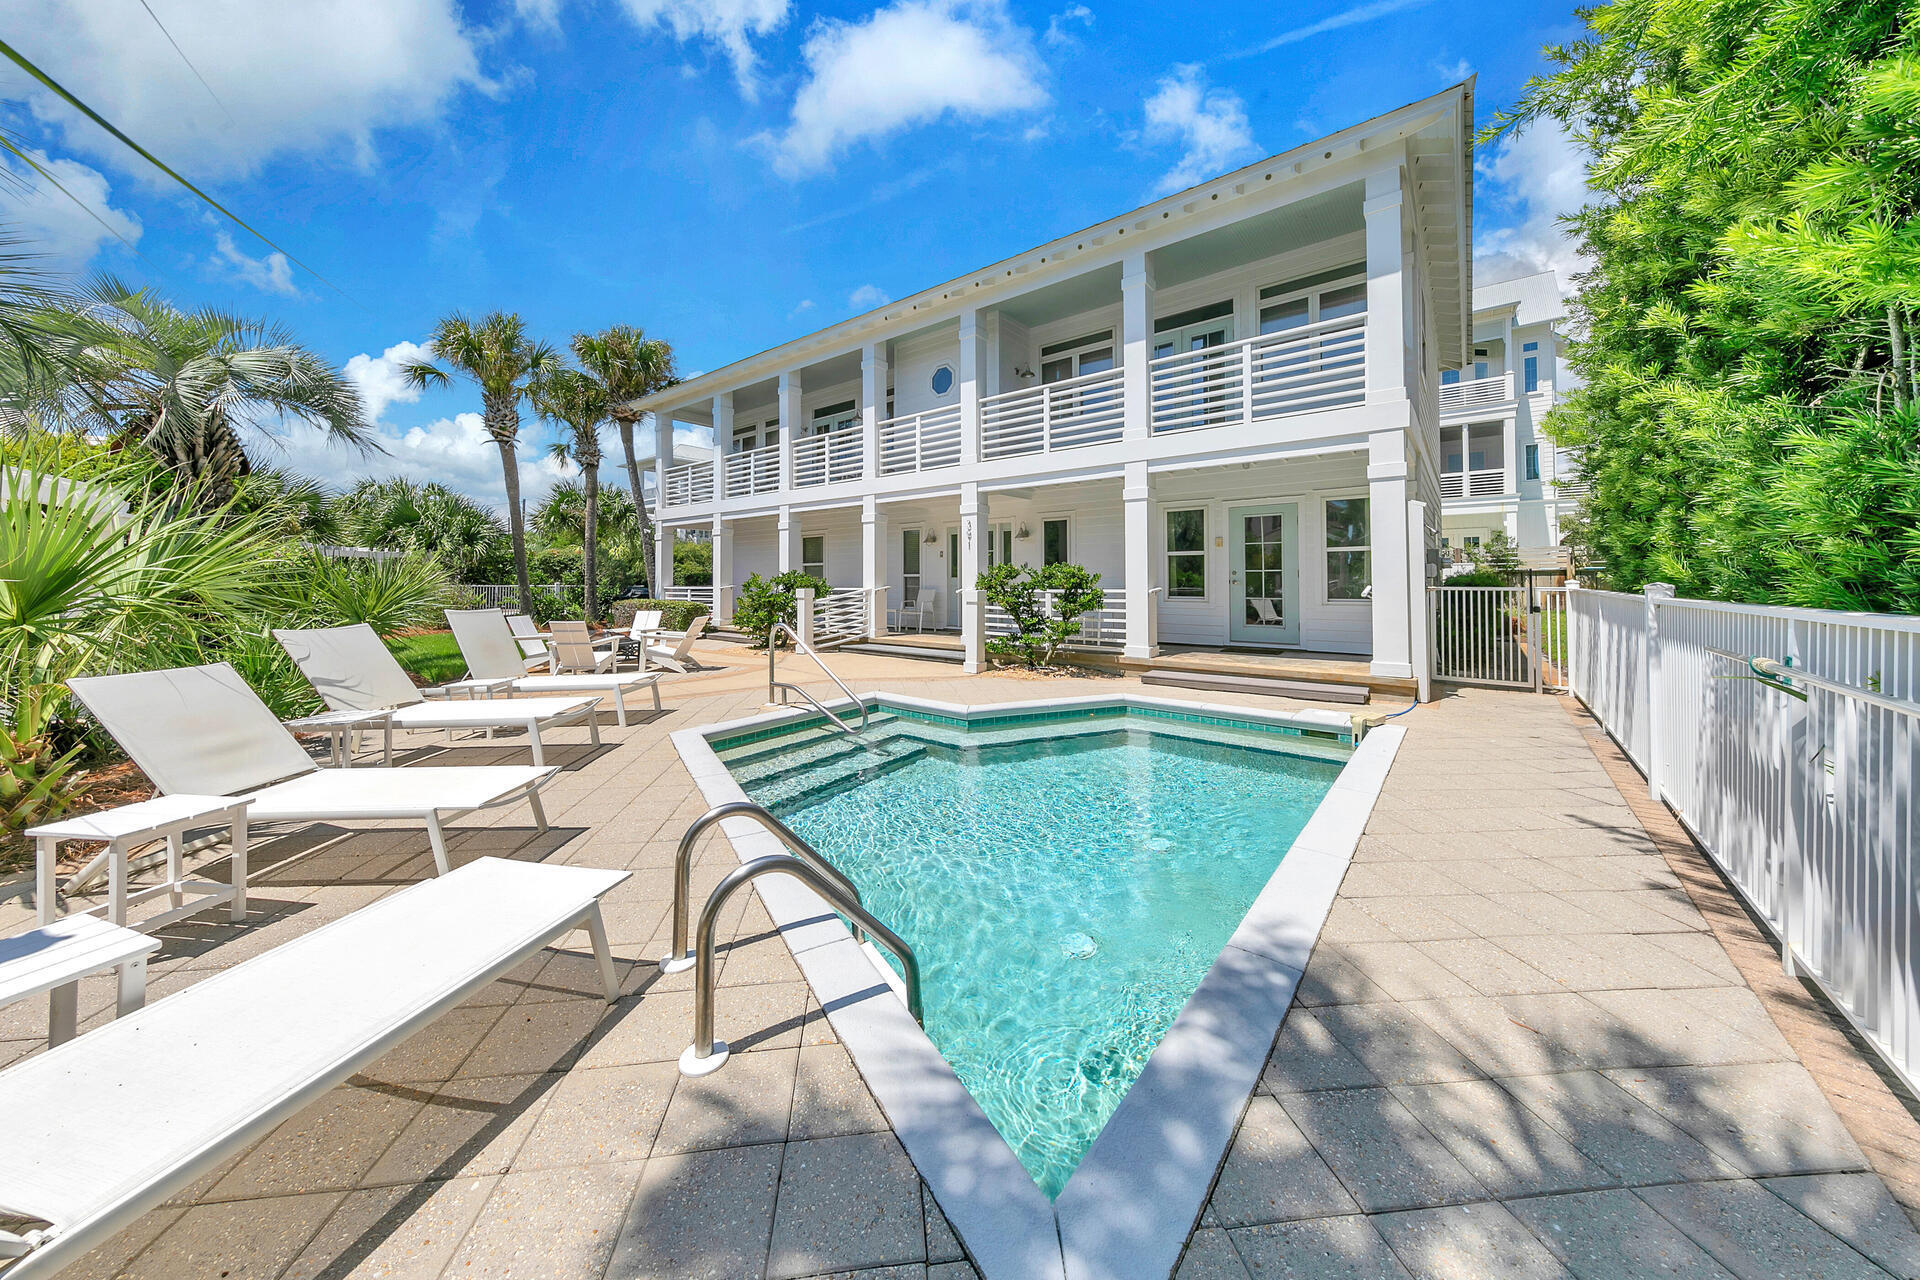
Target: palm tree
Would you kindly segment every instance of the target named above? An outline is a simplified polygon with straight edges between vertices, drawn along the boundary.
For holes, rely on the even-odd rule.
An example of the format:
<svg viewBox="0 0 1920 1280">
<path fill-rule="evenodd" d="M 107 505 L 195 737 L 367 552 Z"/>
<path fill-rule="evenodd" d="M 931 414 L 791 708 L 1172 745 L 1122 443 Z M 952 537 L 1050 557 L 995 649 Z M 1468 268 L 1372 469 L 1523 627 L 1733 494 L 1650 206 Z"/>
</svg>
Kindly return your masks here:
<svg viewBox="0 0 1920 1280">
<path fill-rule="evenodd" d="M 594 377 L 575 369 L 561 367 L 542 374 L 532 385 L 531 395 L 534 406 L 544 416 L 566 427 L 571 438 L 555 442 L 553 452 L 557 458 L 570 459 L 581 468 L 584 503 L 582 514 L 583 548 L 583 602 L 588 618 L 595 616 L 597 597 L 597 554 L 599 522 L 599 469 L 602 457 L 598 431 L 610 414 L 605 388 Z"/>
<path fill-rule="evenodd" d="M 642 414 L 635 402 L 678 382 L 671 346 L 663 340 L 647 338 L 638 327 L 617 324 L 597 334 L 575 334 L 571 349 L 585 370 L 599 381 L 606 394 L 609 415 L 619 428 L 633 505 L 638 515 L 649 592 L 658 592 L 652 523 L 645 505 L 633 431 Z"/>
<path fill-rule="evenodd" d="M 457 582 L 487 582 L 509 536 L 506 527 L 491 511 L 464 495 L 436 483 L 416 484 L 400 476 L 381 480 L 365 479 L 334 504 L 345 537 L 355 545 L 414 552 L 433 556 Z"/>
<path fill-rule="evenodd" d="M 271 437 L 292 420 L 302 420 L 365 452 L 376 451 L 358 392 L 336 367 L 297 343 L 280 327 L 209 308 L 184 312 L 148 290 L 137 290 L 109 275 L 90 280 L 73 298 L 54 303 L 44 347 L 59 366 L 61 377 L 28 379 L 19 391 L 24 401 L 15 407 L 53 427 L 64 427 L 149 448 L 185 479 L 204 483 L 204 491 L 216 505 L 231 496 L 236 481 L 253 469 L 243 439 L 249 432 Z"/>
<path fill-rule="evenodd" d="M 503 470 L 516 581 L 522 612 L 533 612 L 516 452 L 520 423 L 519 406 L 536 378 L 559 365 L 560 357 L 550 344 L 529 338 L 523 320 L 516 314 L 493 312 L 476 323 L 463 313 L 453 313 L 436 322 L 428 343 L 436 359 L 473 382 L 482 390 L 483 426 L 500 451 Z M 408 384 L 421 388 L 450 385 L 450 374 L 434 363 L 416 362 L 403 369 Z"/>
</svg>

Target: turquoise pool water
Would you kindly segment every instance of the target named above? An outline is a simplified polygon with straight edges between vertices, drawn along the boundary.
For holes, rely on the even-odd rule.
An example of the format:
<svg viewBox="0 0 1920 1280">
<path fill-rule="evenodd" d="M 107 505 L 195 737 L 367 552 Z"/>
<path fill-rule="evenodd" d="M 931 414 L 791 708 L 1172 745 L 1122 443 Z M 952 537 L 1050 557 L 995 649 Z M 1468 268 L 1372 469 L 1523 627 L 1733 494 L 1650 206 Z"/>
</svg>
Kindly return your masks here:
<svg viewBox="0 0 1920 1280">
<path fill-rule="evenodd" d="M 921 965 L 926 1031 L 1045 1193 L 1056 1196 L 1339 772 L 1345 748 L 1254 728 L 1205 727 L 1127 712 L 972 730 L 881 715 L 867 735 L 871 747 L 817 732 L 719 747 L 746 792 L 773 811 L 855 880 L 868 908 L 912 945 Z"/>
</svg>

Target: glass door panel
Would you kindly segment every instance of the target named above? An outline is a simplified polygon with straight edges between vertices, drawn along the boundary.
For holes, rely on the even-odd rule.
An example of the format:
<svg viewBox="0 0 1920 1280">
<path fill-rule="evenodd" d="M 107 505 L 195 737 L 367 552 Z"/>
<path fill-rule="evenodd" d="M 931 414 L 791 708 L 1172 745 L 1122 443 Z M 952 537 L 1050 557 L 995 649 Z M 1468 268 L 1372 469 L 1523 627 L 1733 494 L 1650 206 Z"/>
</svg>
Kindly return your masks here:
<svg viewBox="0 0 1920 1280">
<path fill-rule="evenodd" d="M 1233 643 L 1278 645 L 1299 643 L 1297 505 L 1292 503 L 1232 508 L 1229 513 L 1230 547 L 1229 636 Z"/>
</svg>

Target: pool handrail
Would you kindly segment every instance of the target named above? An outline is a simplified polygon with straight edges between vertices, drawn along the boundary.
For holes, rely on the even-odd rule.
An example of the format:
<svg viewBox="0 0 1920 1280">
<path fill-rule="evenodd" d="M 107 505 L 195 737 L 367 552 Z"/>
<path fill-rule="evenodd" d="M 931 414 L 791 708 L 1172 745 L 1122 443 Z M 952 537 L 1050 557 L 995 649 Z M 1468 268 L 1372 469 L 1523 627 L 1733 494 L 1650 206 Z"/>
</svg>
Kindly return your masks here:
<svg viewBox="0 0 1920 1280">
<path fill-rule="evenodd" d="M 701 834 L 717 823 L 732 817 L 752 819 L 780 840 L 792 854 L 807 862 L 832 881 L 858 905 L 863 905 L 858 887 L 832 863 L 764 807 L 751 801 L 735 800 L 715 806 L 692 823 L 681 838 L 675 855 L 672 951 L 658 962 L 662 973 L 679 973 L 695 963 L 688 930 L 692 854 Z M 852 928 L 857 941 L 867 940 L 858 922 Z"/>
<path fill-rule="evenodd" d="M 796 692 L 843 732 L 851 736 L 869 728 L 870 717 L 866 702 L 859 697 L 829 668 L 816 650 L 785 622 L 776 620 L 768 630 L 768 701 L 774 701 L 775 689 Z M 854 705 L 859 713 L 860 723 L 858 731 L 801 686 L 776 680 L 777 640 L 783 631 L 792 641 L 796 651 L 812 658 L 816 665 Z"/>
<path fill-rule="evenodd" d="M 766 855 L 737 867 L 718 884 L 704 905 L 697 926 L 695 964 L 694 1036 L 679 1062 L 681 1073 L 692 1076 L 706 1075 L 723 1065 L 731 1052 L 726 1044 L 714 1040 L 714 936 L 720 912 L 734 892 L 762 875 L 781 873 L 791 875 L 825 898 L 892 953 L 902 966 L 908 1009 L 917 1022 L 924 1023 L 918 962 L 910 946 L 860 905 L 857 898 L 845 895 L 837 882 L 814 865 L 793 854 L 784 852 Z"/>
</svg>

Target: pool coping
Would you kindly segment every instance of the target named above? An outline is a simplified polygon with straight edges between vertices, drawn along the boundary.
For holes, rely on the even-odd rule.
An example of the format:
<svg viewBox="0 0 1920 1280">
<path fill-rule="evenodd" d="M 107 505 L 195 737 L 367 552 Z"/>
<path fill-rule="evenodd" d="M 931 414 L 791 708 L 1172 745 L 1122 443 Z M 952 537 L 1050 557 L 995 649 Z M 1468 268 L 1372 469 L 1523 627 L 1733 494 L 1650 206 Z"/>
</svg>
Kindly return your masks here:
<svg viewBox="0 0 1920 1280">
<path fill-rule="evenodd" d="M 1170 1275 L 1197 1220 L 1405 732 L 1392 724 L 1367 731 L 1060 1194 L 1050 1202 L 894 991 L 891 972 L 883 974 L 824 900 L 790 877 L 762 878 L 754 887 L 889 1123 L 986 1280 L 1107 1280 Z M 1319 730 L 1352 725 L 1345 714 L 1313 710 L 1283 711 L 1151 697 L 1131 693 L 969 705 L 889 693 L 862 698 L 969 721 L 999 716 L 1123 706 Z M 789 708 L 673 732 L 670 739 L 709 805 L 750 799 L 714 750 L 711 740 L 815 716 L 811 709 Z M 752 821 L 730 818 L 720 824 L 742 862 L 781 850 L 778 839 Z"/>
</svg>

